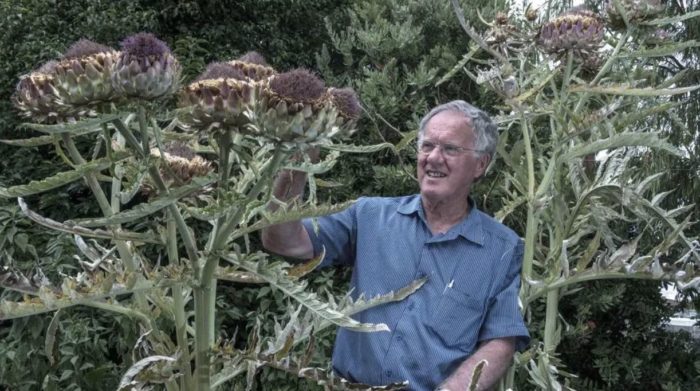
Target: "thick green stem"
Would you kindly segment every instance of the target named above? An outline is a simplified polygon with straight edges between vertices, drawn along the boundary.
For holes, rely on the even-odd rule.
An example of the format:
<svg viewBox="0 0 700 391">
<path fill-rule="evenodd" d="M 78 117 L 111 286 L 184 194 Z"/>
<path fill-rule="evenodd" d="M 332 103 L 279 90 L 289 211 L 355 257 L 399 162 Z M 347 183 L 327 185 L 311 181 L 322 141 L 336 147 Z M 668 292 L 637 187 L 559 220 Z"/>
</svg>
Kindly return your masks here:
<svg viewBox="0 0 700 391">
<path fill-rule="evenodd" d="M 279 169 L 283 160 L 287 155 L 281 148 L 276 148 L 274 153 L 267 165 L 262 171 L 260 178 L 246 195 L 245 200 L 251 200 L 257 198 L 264 189 L 274 178 L 275 174 Z M 224 226 L 217 234 L 212 245 L 212 250 L 217 250 L 222 248 L 225 244 L 227 239 L 231 234 L 240 224 L 240 221 L 246 208 L 238 207 L 232 216 L 228 217 Z M 210 274 L 213 275 L 213 269 Z"/>
<path fill-rule="evenodd" d="M 545 328 L 544 331 L 544 349 L 547 354 L 551 355 L 555 353 L 557 345 L 559 341 L 559 336 L 557 335 L 558 317 L 559 290 L 551 290 L 547 293 L 546 302 Z"/>
<path fill-rule="evenodd" d="M 107 217 L 114 215 L 113 206 L 107 198 L 104 192 L 100 186 L 95 174 L 89 171 L 85 176 L 88 184 L 98 203 L 103 214 Z M 124 263 L 126 269 L 130 272 L 135 272 L 137 267 L 132 254 L 126 242 L 122 241 L 114 241 L 120 257 Z M 62 137 L 64 144 L 70 155 L 73 162 L 79 164 L 85 164 L 85 160 L 77 149 L 71 137 L 67 134 L 63 134 Z M 142 308 L 147 308 L 145 298 L 142 294 L 136 295 L 137 301 Z M 116 226 L 112 229 L 119 230 L 119 226 Z"/>
<path fill-rule="evenodd" d="M 194 384 L 190 364 L 190 353 L 187 335 L 187 329 L 185 305 L 183 288 L 182 284 L 174 284 L 171 289 L 171 293 L 173 298 L 173 310 L 176 333 L 176 338 L 180 353 L 180 370 L 183 375 L 180 388 L 183 390 L 190 390 L 194 388 Z M 167 251 L 170 264 L 180 265 L 177 244 L 177 226 L 172 216 L 169 214 L 167 225 Z"/>
<path fill-rule="evenodd" d="M 527 285 L 527 281 L 532 279 L 533 261 L 534 256 L 535 236 L 538 224 L 537 223 L 535 213 L 535 190 L 536 186 L 535 181 L 535 176 L 534 159 L 530 136 L 530 131 L 527 120 L 521 111 L 521 124 L 527 164 L 528 176 L 527 196 L 528 202 L 527 219 L 525 237 L 522 273 L 524 281 L 523 288 L 524 297 L 526 297 L 530 287 Z"/>
<path fill-rule="evenodd" d="M 201 280 L 199 286 L 194 288 L 195 310 L 195 363 L 196 367 L 195 372 L 196 391 L 210 391 L 211 376 L 210 353 L 214 337 L 212 334 L 213 326 L 209 324 L 211 318 L 209 314 L 215 303 L 211 303 L 212 297 L 216 297 L 210 293 L 213 279 Z"/>
</svg>

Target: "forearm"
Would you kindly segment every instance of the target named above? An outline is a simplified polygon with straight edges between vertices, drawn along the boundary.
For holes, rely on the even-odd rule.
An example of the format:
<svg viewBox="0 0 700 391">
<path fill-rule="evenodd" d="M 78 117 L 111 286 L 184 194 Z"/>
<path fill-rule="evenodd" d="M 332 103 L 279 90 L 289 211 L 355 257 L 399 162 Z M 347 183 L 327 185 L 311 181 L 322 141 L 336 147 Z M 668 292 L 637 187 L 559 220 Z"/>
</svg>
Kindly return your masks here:
<svg viewBox="0 0 700 391">
<path fill-rule="evenodd" d="M 515 338 L 500 338 L 487 341 L 480 346 L 475 353 L 462 363 L 457 369 L 440 387 L 452 391 L 466 391 L 471 383 L 471 379 L 474 369 L 480 361 L 486 360 L 488 364 L 484 366 L 478 381 L 478 385 L 477 390 L 490 390 L 498 381 L 503 376 L 510 365 L 515 349 Z"/>
<path fill-rule="evenodd" d="M 274 252 L 281 255 L 303 259 L 307 259 L 313 257 L 313 247 L 306 231 L 301 221 L 294 221 L 268 227 L 262 230 L 261 235 L 263 246 L 270 251 Z M 306 183 L 306 174 L 299 171 L 285 170 L 280 172 L 273 185 L 273 194 L 278 200 L 289 204 L 301 199 Z M 276 203 L 272 202 L 268 204 L 269 211 L 276 211 L 280 206 Z"/>
</svg>

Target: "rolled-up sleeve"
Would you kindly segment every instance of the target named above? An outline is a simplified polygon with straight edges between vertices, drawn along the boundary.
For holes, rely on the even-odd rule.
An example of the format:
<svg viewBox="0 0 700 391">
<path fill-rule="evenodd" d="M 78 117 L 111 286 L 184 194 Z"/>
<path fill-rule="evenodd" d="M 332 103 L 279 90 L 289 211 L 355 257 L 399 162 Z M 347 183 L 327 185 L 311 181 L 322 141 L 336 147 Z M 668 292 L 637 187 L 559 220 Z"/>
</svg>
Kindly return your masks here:
<svg viewBox="0 0 700 391">
<path fill-rule="evenodd" d="M 324 267 L 334 265 L 348 265 L 352 263 L 355 257 L 356 227 L 356 203 L 343 211 L 330 215 L 316 218 L 318 230 L 315 229 L 313 219 L 304 219 L 302 222 L 311 240 L 314 251 L 314 255 L 319 255 L 325 247 L 325 255 L 324 259 L 319 267 Z"/>
<path fill-rule="evenodd" d="M 528 345 L 530 340 L 529 334 L 523 318 L 519 303 L 520 276 L 523 254 L 523 244 L 520 240 L 513 250 L 508 269 L 504 279 L 504 283 L 501 288 L 490 302 L 485 319 L 478 338 L 480 342 L 491 339 L 512 337 L 516 337 L 516 350 L 521 351 L 525 349 Z"/>
</svg>

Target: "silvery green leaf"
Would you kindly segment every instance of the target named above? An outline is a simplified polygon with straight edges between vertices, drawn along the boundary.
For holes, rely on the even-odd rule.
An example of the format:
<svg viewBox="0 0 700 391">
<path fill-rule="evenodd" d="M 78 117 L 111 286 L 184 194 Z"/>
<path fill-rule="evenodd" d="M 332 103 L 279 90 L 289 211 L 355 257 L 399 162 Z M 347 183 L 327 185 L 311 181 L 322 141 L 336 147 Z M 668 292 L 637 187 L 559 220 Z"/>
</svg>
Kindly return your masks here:
<svg viewBox="0 0 700 391">
<path fill-rule="evenodd" d="M 232 239 L 238 238 L 246 234 L 260 230 L 273 225 L 309 218 L 327 215 L 345 210 L 353 204 L 356 200 L 351 200 L 338 204 L 316 205 L 309 205 L 305 204 L 301 206 L 292 205 L 290 209 L 281 208 L 274 212 L 270 213 L 263 213 L 262 218 L 253 224 L 247 227 L 241 227 L 232 233 Z"/>
<path fill-rule="evenodd" d="M 133 387 L 143 385 L 143 381 L 136 380 L 136 378 L 139 374 L 155 364 L 164 363 L 173 365 L 178 361 L 177 357 L 173 356 L 154 355 L 145 358 L 133 364 L 121 378 L 117 391 L 124 391 L 131 390 Z"/>
<path fill-rule="evenodd" d="M 191 183 L 170 190 L 169 194 L 163 194 L 145 203 L 140 204 L 126 211 L 121 212 L 108 217 L 78 219 L 71 222 L 75 224 L 86 227 L 91 227 L 115 225 L 122 224 L 138 220 L 155 213 L 167 207 L 176 203 L 179 199 L 187 196 L 195 192 L 212 183 L 216 180 L 212 175 L 208 177 L 201 177 L 193 178 Z"/>
<path fill-rule="evenodd" d="M 306 291 L 306 282 L 297 283 L 287 277 L 286 272 L 282 266 L 278 264 L 269 264 L 263 259 L 252 261 L 240 257 L 234 253 L 222 256 L 223 259 L 251 273 L 255 274 L 269 283 L 272 287 L 281 291 L 289 298 L 297 302 L 313 313 L 318 318 L 351 330 L 364 332 L 385 331 L 389 331 L 388 325 L 382 323 L 378 324 L 373 324 L 361 323 L 344 314 L 336 309 L 332 308 L 326 303 L 321 301 L 315 293 Z"/>
<path fill-rule="evenodd" d="M 88 173 L 105 169 L 111 166 L 115 162 L 105 158 L 103 158 L 80 165 L 75 166 L 73 170 L 59 173 L 38 181 L 32 181 L 25 185 L 19 185 L 6 188 L 0 187 L 0 197 L 10 198 L 27 196 L 40 193 L 57 188 L 81 179 Z M 114 160 L 121 160 L 129 156 L 124 154 L 114 154 Z"/>
<path fill-rule="evenodd" d="M 659 46 L 649 49 L 637 50 L 627 53 L 620 54 L 618 58 L 640 58 L 673 56 L 686 49 L 700 46 L 700 43 L 694 40 L 689 41 L 675 43 Z"/>
<path fill-rule="evenodd" d="M 681 152 L 674 146 L 660 138 L 661 133 L 649 133 L 629 132 L 614 135 L 607 138 L 597 140 L 584 144 L 578 145 L 564 152 L 560 159 L 563 161 L 596 153 L 603 150 L 631 146 L 643 146 L 651 148 L 664 150 L 677 156 L 682 156 Z"/>
<path fill-rule="evenodd" d="M 102 230 L 91 230 L 80 226 L 62 223 L 56 221 L 45 217 L 29 209 L 23 199 L 19 196 L 18 203 L 23 213 L 31 220 L 45 227 L 58 231 L 88 237 L 128 241 L 132 241 L 136 243 L 146 243 L 163 244 L 163 241 L 158 237 L 150 233 L 138 233 L 121 230 L 112 230 L 108 231 Z"/>
<path fill-rule="evenodd" d="M 645 25 L 656 26 L 670 24 L 674 24 L 689 19 L 700 16 L 700 10 L 691 12 L 680 15 L 678 15 L 671 17 L 661 18 L 641 23 Z"/>
<path fill-rule="evenodd" d="M 108 114 L 97 118 L 82 120 L 77 122 L 52 125 L 48 125 L 29 123 L 24 123 L 19 126 L 22 127 L 38 131 L 43 133 L 54 134 L 71 133 L 82 132 L 88 130 L 93 131 L 97 131 L 101 130 L 101 125 L 118 119 L 122 116 L 118 114 Z"/>
<path fill-rule="evenodd" d="M 51 320 L 46 332 L 44 351 L 49 361 L 50 365 L 54 365 L 57 359 L 56 342 L 56 335 L 60 321 L 61 310 L 57 310 Z"/>
<path fill-rule="evenodd" d="M 379 143 L 381 144 L 369 145 L 363 145 L 359 146 L 355 145 L 339 144 L 335 144 L 323 145 L 324 148 L 329 150 L 350 153 L 374 153 L 384 149 L 389 149 L 396 152 L 396 149 L 394 145 L 390 143 Z"/>
<path fill-rule="evenodd" d="M 574 85 L 569 88 L 569 92 L 582 92 L 609 95 L 620 95 L 644 97 L 667 96 L 683 94 L 697 90 L 700 86 L 700 85 L 685 87 L 657 89 L 659 88 L 635 88 L 623 85 L 613 86 L 595 86 L 593 87 L 585 85 Z"/>
</svg>

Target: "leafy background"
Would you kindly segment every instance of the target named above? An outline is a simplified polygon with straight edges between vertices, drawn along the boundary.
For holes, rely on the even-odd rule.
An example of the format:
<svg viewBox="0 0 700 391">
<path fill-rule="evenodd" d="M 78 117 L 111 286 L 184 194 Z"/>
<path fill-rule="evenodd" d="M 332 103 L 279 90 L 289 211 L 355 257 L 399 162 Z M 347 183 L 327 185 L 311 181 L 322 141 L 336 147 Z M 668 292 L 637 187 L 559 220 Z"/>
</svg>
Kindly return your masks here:
<svg viewBox="0 0 700 391">
<path fill-rule="evenodd" d="M 496 101 L 461 72 L 436 87 L 436 83 L 453 68 L 468 50 L 469 40 L 461 30 L 447 1 L 413 0 L 212 1 L 97 1 L 1 0 L 0 9 L 0 139 L 28 137 L 28 131 L 16 128 L 20 121 L 9 102 L 19 76 L 56 57 L 78 38 L 89 38 L 115 47 L 124 36 L 141 31 L 151 31 L 169 44 L 183 65 L 185 79 L 191 79 L 211 61 L 233 58 L 256 49 L 278 68 L 306 67 L 320 74 L 329 84 L 353 86 L 360 94 L 366 113 L 355 138 L 355 144 L 410 141 L 420 115 L 434 104 L 461 97 L 487 108 Z M 558 351 L 567 370 L 580 376 L 571 383 L 577 389 L 683 390 L 700 389 L 700 345 L 686 334 L 666 332 L 661 325 L 676 311 L 659 296 L 659 283 L 609 282 L 592 284 L 561 299 L 561 313 L 568 325 Z M 79 390 L 114 389 L 131 360 L 130 351 L 139 335 L 138 326 L 131 320 L 85 308 L 73 308 L 59 313 L 54 352 L 55 361 L 50 361 L 44 341 L 53 314 L 0 322 L 0 390 Z M 69 236 L 44 230 L 23 219 L 16 205 L 0 199 L 0 265 L 14 265 L 28 270 L 40 267 L 51 279 L 75 269 L 73 242 Z M 397 152 L 385 150 L 374 154 L 345 156 L 320 194 L 328 200 L 343 200 L 363 194 L 391 195 L 415 192 L 413 149 L 409 146 Z M 670 205 L 700 202 L 700 100 L 696 94 L 682 105 L 678 121 L 659 118 L 674 144 L 685 147 L 688 157 L 681 159 L 661 155 L 641 156 L 638 164 L 643 168 L 668 170 L 669 179 L 660 183 L 655 191 L 677 190 L 664 201 Z M 278 292 L 241 285 L 219 284 L 219 325 L 226 335 L 247 335 L 256 319 L 271 320 L 285 311 L 287 303 Z M 0 184 L 6 186 L 49 175 L 55 170 L 57 160 L 51 147 L 22 149 L 0 144 Z M 42 214 L 60 219 L 97 213 L 83 185 L 71 185 L 59 191 L 29 200 Z M 325 270 L 314 274 L 310 285 L 321 292 L 339 297 L 345 291 L 348 270 Z M 258 390 L 314 389 L 311 384 L 269 369 L 258 374 Z M 682 68 L 691 69 L 688 84 L 700 84 L 698 49 L 668 60 L 661 71 L 676 72 Z M 499 209 L 498 193 L 493 191 L 501 179 L 497 169 L 475 189 L 481 208 L 492 212 Z M 480 9 L 484 20 L 492 20 L 496 11 L 510 8 L 506 1 L 487 1 L 462 2 L 469 9 Z M 334 334 L 329 331 L 318 343 L 316 363 L 327 365 Z M 544 308 L 534 307 L 530 327 L 535 339 L 539 338 Z M 677 33 L 679 37 L 700 37 L 698 17 Z M 700 2 L 686 1 L 687 10 L 700 9 Z M 525 390 L 529 387 L 523 373 L 519 382 Z M 698 305 L 698 298 L 690 296 L 684 301 Z M 472 25 L 483 27 L 473 14 Z M 681 5 L 670 1 L 668 7 L 678 9 Z M 700 234 L 696 224 L 692 237 Z"/>
</svg>

